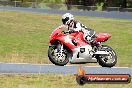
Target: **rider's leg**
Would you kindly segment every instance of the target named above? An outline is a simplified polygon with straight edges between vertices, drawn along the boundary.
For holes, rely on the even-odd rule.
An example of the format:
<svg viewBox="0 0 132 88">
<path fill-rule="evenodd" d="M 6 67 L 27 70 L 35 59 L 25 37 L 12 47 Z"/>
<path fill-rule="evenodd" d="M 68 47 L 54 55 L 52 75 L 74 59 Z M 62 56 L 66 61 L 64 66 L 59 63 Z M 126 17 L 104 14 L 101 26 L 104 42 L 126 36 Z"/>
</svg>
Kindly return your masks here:
<svg viewBox="0 0 132 88">
<path fill-rule="evenodd" d="M 92 41 L 91 44 L 91 45 L 98 46 L 101 44 L 97 42 L 96 39 Z"/>
<path fill-rule="evenodd" d="M 90 44 L 95 46 L 99 46 L 100 44 L 96 41 L 96 37 L 95 32 L 94 30 L 91 30 L 89 31 L 85 33 L 84 32 L 84 37 L 86 41 Z"/>
</svg>

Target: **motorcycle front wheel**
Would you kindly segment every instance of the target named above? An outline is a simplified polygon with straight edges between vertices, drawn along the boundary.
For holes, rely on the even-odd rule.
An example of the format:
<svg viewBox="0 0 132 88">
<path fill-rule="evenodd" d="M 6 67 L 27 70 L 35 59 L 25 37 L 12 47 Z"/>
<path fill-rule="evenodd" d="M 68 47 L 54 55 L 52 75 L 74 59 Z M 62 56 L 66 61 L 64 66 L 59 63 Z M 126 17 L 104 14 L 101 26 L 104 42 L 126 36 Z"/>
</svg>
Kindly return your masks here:
<svg viewBox="0 0 132 88">
<path fill-rule="evenodd" d="M 117 56 L 115 52 L 111 47 L 106 45 L 102 45 L 101 49 L 99 50 L 104 51 L 105 51 L 109 53 L 108 55 L 98 55 L 97 58 L 99 65 L 101 65 L 103 67 L 111 67 L 115 66 L 115 65 L 117 62 Z"/>
<path fill-rule="evenodd" d="M 50 46 L 48 50 L 48 55 L 49 59 L 53 64 L 57 65 L 62 66 L 66 65 L 69 61 L 68 57 L 68 53 L 66 49 L 63 49 L 63 52 L 58 51 L 56 46 Z"/>
</svg>

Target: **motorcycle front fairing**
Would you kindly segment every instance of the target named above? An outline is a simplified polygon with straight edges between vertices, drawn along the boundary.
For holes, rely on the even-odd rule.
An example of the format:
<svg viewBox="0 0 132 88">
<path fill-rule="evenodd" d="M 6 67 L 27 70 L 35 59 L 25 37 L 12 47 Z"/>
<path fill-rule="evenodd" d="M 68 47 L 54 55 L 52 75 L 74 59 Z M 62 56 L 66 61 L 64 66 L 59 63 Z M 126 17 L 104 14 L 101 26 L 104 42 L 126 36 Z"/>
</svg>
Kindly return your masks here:
<svg viewBox="0 0 132 88">
<path fill-rule="evenodd" d="M 56 39 L 58 40 L 70 49 L 72 50 L 72 49 L 82 46 L 87 45 L 86 41 L 85 43 L 83 39 L 82 41 L 82 36 L 84 36 L 80 33 L 82 32 L 77 32 L 75 33 L 68 34 L 62 35 L 58 35 Z"/>
<path fill-rule="evenodd" d="M 92 47 L 85 41 L 83 37 L 83 33 L 81 32 L 77 32 L 69 34 L 62 34 L 60 29 L 57 29 L 57 31 L 56 29 L 51 37 L 50 43 L 52 44 L 53 42 L 57 40 L 58 41 L 60 42 L 69 48 L 72 52 L 73 53 L 72 58 L 76 58 L 74 59 L 78 58 L 79 60 L 77 61 L 82 62 L 89 62 L 87 61 L 90 57 L 90 59 L 93 58 L 89 55 L 89 51 L 93 50 L 92 49 Z M 85 49 L 85 51 L 83 52 L 80 50 Z M 77 55 L 78 53 L 79 57 L 77 57 Z M 76 61 L 71 61 L 74 62 L 78 62 Z M 89 58 L 87 59 L 84 58 Z M 71 59 L 70 57 L 69 59 Z"/>
<path fill-rule="evenodd" d="M 66 26 L 62 25 L 58 27 L 52 32 L 52 34 L 50 36 L 50 42 L 51 44 L 55 42 L 53 41 L 55 41 L 57 36 L 60 35 L 61 35 L 61 30 Z"/>
<path fill-rule="evenodd" d="M 80 46 L 87 45 L 87 41 L 86 43 L 85 40 L 83 38 L 83 33 L 79 32 L 69 34 L 65 34 L 61 33 L 61 29 L 62 30 L 59 26 L 58 28 L 56 28 L 53 32 L 50 37 L 50 42 L 51 44 L 55 42 L 53 41 L 57 41 L 56 40 L 61 42 L 62 43 L 70 49 L 71 49 L 71 50 Z"/>
</svg>

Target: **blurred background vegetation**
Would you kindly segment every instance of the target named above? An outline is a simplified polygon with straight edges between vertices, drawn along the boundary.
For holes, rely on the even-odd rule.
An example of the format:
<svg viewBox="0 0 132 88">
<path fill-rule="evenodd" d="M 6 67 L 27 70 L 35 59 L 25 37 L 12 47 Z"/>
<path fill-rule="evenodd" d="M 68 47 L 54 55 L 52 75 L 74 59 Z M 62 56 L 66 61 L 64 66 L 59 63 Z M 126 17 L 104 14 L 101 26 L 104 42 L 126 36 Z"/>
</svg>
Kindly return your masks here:
<svg viewBox="0 0 132 88">
<path fill-rule="evenodd" d="M 105 10 L 109 10 L 109 11 L 113 10 L 128 11 L 132 11 L 132 0 L 0 0 L 0 5 L 10 6 L 21 7 L 27 7 L 38 8 L 53 9 L 68 10 L 74 9 L 81 10 L 98 10 L 100 11 Z"/>
</svg>

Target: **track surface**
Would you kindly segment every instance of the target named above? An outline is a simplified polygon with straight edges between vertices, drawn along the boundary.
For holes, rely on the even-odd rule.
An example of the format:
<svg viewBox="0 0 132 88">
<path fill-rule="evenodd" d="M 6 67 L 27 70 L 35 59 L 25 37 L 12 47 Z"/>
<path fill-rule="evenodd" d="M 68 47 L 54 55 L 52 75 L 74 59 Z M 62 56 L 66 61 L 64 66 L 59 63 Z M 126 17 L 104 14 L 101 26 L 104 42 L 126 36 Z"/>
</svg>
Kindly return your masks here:
<svg viewBox="0 0 132 88">
<path fill-rule="evenodd" d="M 65 74 L 77 74 L 78 70 L 79 67 L 77 66 L 58 66 L 45 64 L 45 65 L 29 64 L 9 64 L 1 63 L 0 66 L 0 73 L 50 73 Z M 82 67 L 85 69 L 86 73 L 91 74 L 128 74 L 132 75 L 132 68 L 122 67 L 123 68 L 118 67 L 120 68 L 116 67 L 111 68 L 103 67 Z"/>
<path fill-rule="evenodd" d="M 1 63 L 0 66 L 0 73 L 50 73 L 67 74 L 76 74 L 77 72 L 78 67 L 76 66 L 63 66 L 47 65 L 48 64 L 43 65 L 27 64 L 7 64 Z M 35 12 L 40 13 L 57 14 L 63 14 L 67 12 L 69 12 L 75 15 L 84 16 L 102 17 L 108 18 L 112 18 L 127 19 L 132 19 L 132 13 L 130 12 L 104 12 L 88 11 L 71 11 L 55 10 L 39 9 L 30 8 L 26 8 L 10 7 L 0 7 L 0 10 L 13 10 L 18 11 Z M 128 74 L 132 75 L 132 68 L 125 68 L 127 67 L 122 68 L 114 67 L 114 68 L 98 67 L 84 67 L 84 68 L 86 72 L 86 73 L 91 74 Z"/>
<path fill-rule="evenodd" d="M 113 11 L 109 12 L 105 12 L 91 11 L 78 11 L 64 10 L 53 10 L 43 9 L 29 8 L 14 7 L 6 7 L 0 6 L 0 10 L 10 10 L 21 11 L 34 12 L 41 13 L 56 14 L 63 14 L 67 12 L 69 12 L 75 15 L 82 16 L 87 16 L 98 17 L 111 18 L 124 19 L 128 19 L 132 20 L 132 12 L 119 12 Z"/>
</svg>

